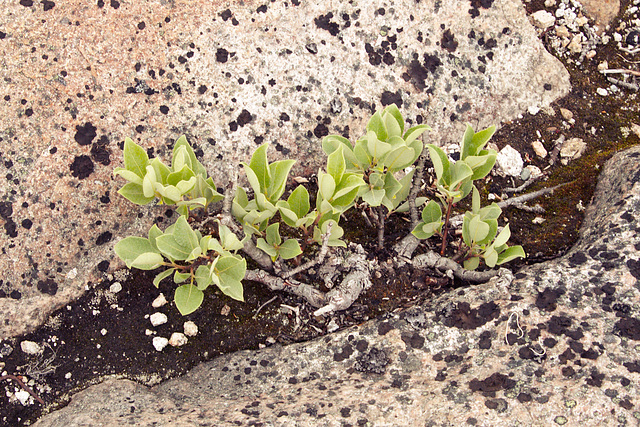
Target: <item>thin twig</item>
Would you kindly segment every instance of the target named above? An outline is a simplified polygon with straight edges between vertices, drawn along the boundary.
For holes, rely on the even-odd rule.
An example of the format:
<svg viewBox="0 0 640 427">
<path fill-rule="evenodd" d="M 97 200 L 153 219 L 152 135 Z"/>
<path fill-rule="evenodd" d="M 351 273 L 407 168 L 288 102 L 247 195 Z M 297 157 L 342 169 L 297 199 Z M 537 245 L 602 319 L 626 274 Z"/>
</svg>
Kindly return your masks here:
<svg viewBox="0 0 640 427">
<path fill-rule="evenodd" d="M 253 319 L 256 319 L 260 311 L 266 306 L 270 303 L 277 299 L 278 296 L 275 296 L 260 306 L 257 310 L 253 317 Z"/>
<path fill-rule="evenodd" d="M 286 279 L 315 266 L 322 263 L 328 251 L 329 247 L 329 240 L 331 233 L 332 224 L 330 221 L 327 225 L 327 232 L 322 235 L 322 246 L 315 259 L 311 260 L 306 263 L 299 266 L 285 273 L 280 275 L 284 279 Z"/>
<path fill-rule="evenodd" d="M 639 71 L 623 69 L 608 69 L 599 71 L 603 74 L 630 74 L 636 76 L 640 76 L 640 72 Z"/>
<path fill-rule="evenodd" d="M 384 243 L 385 221 L 385 216 L 383 210 L 383 206 L 379 206 L 377 210 L 378 218 L 377 226 L 378 238 L 378 249 L 381 250 L 384 248 Z"/>
<path fill-rule="evenodd" d="M 565 183 L 559 184 L 553 187 L 546 188 L 530 193 L 525 194 L 502 201 L 496 204 L 501 208 L 504 208 L 515 204 L 519 204 L 536 198 L 546 194 L 551 193 L 558 189 L 574 182 L 574 181 Z"/>
<path fill-rule="evenodd" d="M 419 191 L 422 185 L 422 181 L 424 174 L 425 165 L 428 154 L 428 149 L 425 145 L 417 163 L 408 200 L 409 201 L 411 224 L 412 230 L 420 222 L 420 218 L 415 202 Z"/>
<path fill-rule="evenodd" d="M 32 389 L 25 384 L 20 378 L 14 375 L 8 374 L 0 376 L 0 381 L 3 380 L 8 380 L 10 379 L 15 381 L 26 391 L 35 399 L 40 403 L 40 404 L 45 405 L 45 403 L 39 396 L 35 394 Z"/>
</svg>

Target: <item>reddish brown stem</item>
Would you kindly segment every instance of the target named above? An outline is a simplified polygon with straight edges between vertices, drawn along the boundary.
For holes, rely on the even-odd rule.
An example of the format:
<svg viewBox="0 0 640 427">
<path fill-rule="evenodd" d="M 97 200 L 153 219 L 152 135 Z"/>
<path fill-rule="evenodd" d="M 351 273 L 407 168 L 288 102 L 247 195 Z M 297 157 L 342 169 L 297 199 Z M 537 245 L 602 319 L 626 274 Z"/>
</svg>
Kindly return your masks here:
<svg viewBox="0 0 640 427">
<path fill-rule="evenodd" d="M 8 374 L 6 375 L 0 376 L 0 381 L 3 380 L 13 380 L 15 381 L 26 391 L 35 399 L 42 405 L 45 405 L 45 403 L 40 397 L 35 394 L 32 389 L 25 384 L 20 378 L 14 375 Z"/>
</svg>

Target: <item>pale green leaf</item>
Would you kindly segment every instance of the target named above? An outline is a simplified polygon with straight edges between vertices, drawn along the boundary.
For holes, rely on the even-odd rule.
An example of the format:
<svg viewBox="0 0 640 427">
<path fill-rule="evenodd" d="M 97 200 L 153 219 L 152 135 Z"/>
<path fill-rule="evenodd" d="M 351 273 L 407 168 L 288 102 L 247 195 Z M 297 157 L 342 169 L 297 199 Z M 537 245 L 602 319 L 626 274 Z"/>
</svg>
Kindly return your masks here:
<svg viewBox="0 0 640 427">
<path fill-rule="evenodd" d="M 119 191 L 117 192 L 128 200 L 136 204 L 140 205 L 144 205 L 154 200 L 155 196 L 149 197 L 145 197 L 142 186 L 131 182 L 124 185 Z"/>
<path fill-rule="evenodd" d="M 372 158 L 367 150 L 367 139 L 361 139 L 356 142 L 354 149 L 354 155 L 358 163 L 360 168 L 364 170 L 368 169 L 372 163 Z"/>
<path fill-rule="evenodd" d="M 114 249 L 117 255 L 129 266 L 130 263 L 142 254 L 150 252 L 158 252 L 147 238 L 131 236 L 123 239 L 116 243 Z"/>
<path fill-rule="evenodd" d="M 490 268 L 493 268 L 496 264 L 498 260 L 499 256 L 493 246 L 489 246 L 485 251 L 482 256 L 486 265 Z"/>
<path fill-rule="evenodd" d="M 286 186 L 286 182 L 291 168 L 295 162 L 295 160 L 281 160 L 271 163 L 269 166 L 271 180 L 267 192 L 268 199 L 274 204 L 283 194 Z"/>
<path fill-rule="evenodd" d="M 375 133 L 375 135 L 379 140 L 384 141 L 388 138 L 388 136 L 384 122 L 380 113 L 376 111 L 370 119 L 366 127 L 367 132 L 371 131 Z"/>
<path fill-rule="evenodd" d="M 366 136 L 367 144 L 367 150 L 373 159 L 380 159 L 389 152 L 392 148 L 390 144 L 382 140 L 378 139 L 373 131 L 369 131 Z"/>
<path fill-rule="evenodd" d="M 122 177 L 128 181 L 139 185 L 142 185 L 143 181 L 141 177 L 139 175 L 134 172 L 124 168 L 118 167 L 114 169 L 114 175 L 118 175 Z"/>
<path fill-rule="evenodd" d="M 285 260 L 294 258 L 303 252 L 297 240 L 293 239 L 286 239 L 280 246 L 278 251 L 280 256 Z"/>
<path fill-rule="evenodd" d="M 494 241 L 493 244 L 495 247 L 499 247 L 507 243 L 511 235 L 509 227 L 508 223 L 498 235 Z"/>
<path fill-rule="evenodd" d="M 128 268 L 135 268 L 143 270 L 152 270 L 160 266 L 164 259 L 159 253 L 155 252 L 147 252 L 140 255 L 134 260 L 128 264 Z"/>
<path fill-rule="evenodd" d="M 430 157 L 437 177 L 439 182 L 443 182 L 443 177 L 447 174 L 450 164 L 447 156 L 442 149 L 432 144 L 427 145 L 429 151 Z"/>
<path fill-rule="evenodd" d="M 268 164 L 266 153 L 269 144 L 265 143 L 256 149 L 249 164 L 249 168 L 254 172 L 259 184 L 258 190 L 254 189 L 255 192 L 265 192 L 269 187 L 271 181 L 270 170 Z"/>
<path fill-rule="evenodd" d="M 299 218 L 305 217 L 309 211 L 310 207 L 309 194 L 307 190 L 303 185 L 299 185 L 291 194 L 287 200 L 290 208 L 295 214 Z"/>
<path fill-rule="evenodd" d="M 327 173 L 333 177 L 335 182 L 338 183 L 340 182 L 345 171 L 346 166 L 344 155 L 344 151 L 342 143 L 335 151 L 328 156 L 327 163 Z"/>
<path fill-rule="evenodd" d="M 177 288 L 174 294 L 174 301 L 180 313 L 184 316 L 190 314 L 200 307 L 204 298 L 204 293 L 195 286 L 190 284 L 186 284 Z"/>
<path fill-rule="evenodd" d="M 427 125 L 419 125 L 409 128 L 405 134 L 404 134 L 403 138 L 406 144 L 411 146 L 412 143 L 424 132 L 428 130 L 431 131 L 432 129 Z M 419 144 L 422 146 L 422 143 Z"/>
<path fill-rule="evenodd" d="M 210 271 L 210 267 L 207 265 L 201 265 L 196 269 L 195 276 L 197 286 L 199 290 L 204 290 L 210 285 L 212 281 Z"/>
<path fill-rule="evenodd" d="M 510 247 L 500 253 L 498 258 L 497 265 L 501 265 L 512 260 L 516 258 L 525 258 L 526 255 L 521 245 L 516 245 L 511 247 Z"/>
<path fill-rule="evenodd" d="M 472 204 L 472 212 L 474 215 L 479 213 L 481 204 L 480 196 L 478 191 L 476 187 L 474 186 L 473 185 Z"/>
<path fill-rule="evenodd" d="M 369 204 L 369 205 L 373 207 L 380 206 L 385 193 L 384 189 L 372 189 L 362 195 L 362 200 Z"/>
<path fill-rule="evenodd" d="M 165 278 L 171 275 L 175 270 L 174 268 L 170 268 L 156 275 L 153 281 L 153 285 L 157 288 L 158 288 L 161 281 Z"/>
<path fill-rule="evenodd" d="M 335 191 L 336 185 L 334 178 L 330 175 L 326 173 L 319 171 L 318 176 L 318 181 L 319 191 L 321 195 L 324 200 L 330 200 L 333 196 Z"/>
<path fill-rule="evenodd" d="M 160 252 L 165 255 L 175 260 L 184 260 L 188 257 L 190 253 L 193 248 L 188 247 L 184 246 L 177 242 L 173 234 L 165 234 L 156 238 L 156 244 Z"/>
<path fill-rule="evenodd" d="M 145 150 L 129 138 L 125 138 L 124 151 L 124 159 L 125 169 L 132 171 L 141 178 L 143 178 L 146 172 L 146 167 L 149 163 L 149 159 Z"/>
<path fill-rule="evenodd" d="M 258 238 L 256 242 L 256 247 L 264 252 L 268 255 L 269 255 L 274 262 L 277 257 L 278 253 L 276 248 L 272 245 L 268 243 L 262 238 Z"/>
<path fill-rule="evenodd" d="M 463 265 L 466 270 L 474 270 L 478 268 L 479 264 L 479 257 L 474 256 L 464 261 Z"/>
<path fill-rule="evenodd" d="M 273 246 L 277 246 L 281 244 L 282 240 L 279 231 L 279 223 L 275 223 L 267 227 L 266 232 L 266 240 L 269 244 Z"/>
<path fill-rule="evenodd" d="M 413 149 L 407 146 L 401 145 L 394 149 L 385 156 L 384 160 L 384 164 L 390 172 L 395 172 L 403 169 L 411 165 L 414 161 L 416 157 Z"/>
<path fill-rule="evenodd" d="M 176 241 L 182 246 L 186 248 L 190 251 L 195 248 L 199 248 L 199 239 L 194 231 L 189 224 L 184 216 L 180 216 L 176 222 L 173 232 Z"/>
</svg>

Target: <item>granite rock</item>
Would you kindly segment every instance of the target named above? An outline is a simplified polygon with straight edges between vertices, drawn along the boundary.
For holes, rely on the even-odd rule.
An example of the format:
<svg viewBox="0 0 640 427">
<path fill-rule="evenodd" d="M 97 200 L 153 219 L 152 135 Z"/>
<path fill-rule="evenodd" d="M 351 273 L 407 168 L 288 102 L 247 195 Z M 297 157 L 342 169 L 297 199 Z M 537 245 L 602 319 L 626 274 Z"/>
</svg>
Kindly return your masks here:
<svg viewBox="0 0 640 427">
<path fill-rule="evenodd" d="M 577 425 L 590 426 L 638 424 L 640 397 L 640 309 L 640 147 L 635 147 L 612 157 L 606 164 L 593 199 L 588 208 L 578 242 L 568 253 L 558 259 L 523 268 L 510 280 L 507 274 L 488 283 L 450 292 L 433 301 L 310 342 L 228 354 L 201 365 L 184 376 L 150 388 L 128 380 L 111 379 L 76 394 L 69 405 L 38 420 L 36 426 L 123 425 L 266 425 L 277 426 L 332 425 L 417 425 L 475 425 L 512 426 L 517 419 L 521 425 Z"/>
<path fill-rule="evenodd" d="M 298 160 L 294 174 L 314 174 L 322 160 L 320 141 L 329 132 L 358 137 L 374 109 L 396 102 L 412 124 L 427 123 L 433 127 L 431 142 L 456 142 L 467 121 L 479 128 L 513 119 L 530 107 L 541 108 L 569 92 L 569 72 L 545 50 L 518 0 L 460 3 L 454 0 L 396 1 L 351 2 L 173 1 L 160 0 L 75 2 L 5 2 L 0 13 L 0 74 L 4 82 L 0 110 L 0 171 L 6 179 L 0 187 L 0 272 L 0 339 L 32 331 L 53 311 L 78 297 L 106 274 L 124 265 L 113 254 L 113 244 L 126 235 L 144 235 L 154 221 L 163 227 L 172 222 L 170 208 L 133 206 L 116 193 L 123 181 L 112 176 L 113 168 L 121 165 L 123 140 L 130 136 L 151 154 L 167 160 L 174 140 L 184 133 L 219 186 L 227 186 L 229 174 L 262 142 L 272 143 L 271 159 L 287 156 Z"/>
</svg>

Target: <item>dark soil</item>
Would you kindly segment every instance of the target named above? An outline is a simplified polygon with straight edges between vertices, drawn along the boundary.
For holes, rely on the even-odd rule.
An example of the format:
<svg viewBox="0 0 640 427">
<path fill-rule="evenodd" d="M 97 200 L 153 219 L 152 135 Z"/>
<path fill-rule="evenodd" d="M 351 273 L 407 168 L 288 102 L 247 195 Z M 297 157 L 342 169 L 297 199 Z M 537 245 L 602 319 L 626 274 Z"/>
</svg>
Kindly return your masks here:
<svg viewBox="0 0 640 427">
<path fill-rule="evenodd" d="M 217 292 L 207 292 L 202 308 L 183 318 L 171 303 L 154 310 L 150 304 L 162 292 L 171 301 L 174 286 L 166 280 L 156 290 L 151 283 L 155 273 L 135 271 L 125 280 L 120 280 L 123 288 L 117 295 L 108 291 L 115 278 L 97 284 L 81 299 L 55 313 L 45 325 L 33 333 L 7 341 L 0 348 L 2 371 L 28 377 L 31 388 L 47 403 L 45 408 L 36 403 L 26 407 L 6 396 L 20 389 L 19 384 L 9 380 L 0 381 L 0 424 L 15 426 L 31 423 L 44 413 L 68 404 L 70 395 L 110 375 L 134 380 L 149 385 L 183 374 L 198 364 L 228 352 L 307 340 L 326 334 L 334 325 L 343 328 L 419 303 L 453 287 L 468 285 L 407 270 L 390 273 L 381 270 L 381 275 L 350 309 L 325 318 L 312 316 L 313 308 L 300 299 L 284 293 L 273 293 L 254 283 L 245 283 L 245 303 L 237 302 Z M 491 140 L 501 148 L 508 143 L 527 158 L 526 163 L 537 165 L 548 177 L 526 191 L 563 183 L 570 183 L 550 196 L 543 197 L 529 204 L 539 203 L 547 212 L 539 215 L 512 208 L 504 210 L 503 220 L 508 221 L 512 232 L 511 244 L 522 244 L 529 258 L 510 264 L 512 268 L 553 258 L 565 253 L 577 240 L 583 214 L 578 205 L 587 206 L 594 191 L 600 167 L 613 153 L 640 142 L 636 134 L 623 135 L 620 129 L 638 121 L 635 96 L 628 92 L 606 97 L 596 94 L 594 89 L 610 85 L 596 69 L 597 63 L 607 60 L 610 68 L 628 68 L 633 66 L 623 60 L 614 45 L 596 47 L 597 55 L 580 66 L 561 57 L 571 74 L 572 93 L 554 104 L 555 116 L 540 113 L 504 125 Z M 530 146 L 536 131 L 540 133 L 548 152 L 553 151 L 552 141 L 562 134 L 567 138 L 580 137 L 588 143 L 587 153 L 566 165 L 537 157 Z M 182 332 L 182 324 L 188 320 L 194 321 L 199 329 L 199 334 L 182 347 L 167 346 L 161 353 L 152 347 L 153 335 L 169 337 L 172 332 Z M 353 219 L 358 226 L 348 228 L 350 239 L 363 244 L 374 254 L 370 241 L 375 231 L 367 228 L 354 212 Z M 517 187 L 522 181 L 493 177 L 485 182 L 481 189 L 484 196 L 506 187 Z M 387 224 L 388 244 L 409 232 L 407 219 L 398 217 Z M 50 344 L 41 356 L 27 356 L 20 349 L 19 343 L 24 340 Z M 168 323 L 153 328 L 147 316 L 157 311 L 167 314 Z M 558 112 L 561 106 L 574 114 L 575 124 L 569 126 Z M 544 8 L 542 0 L 526 3 L 529 13 Z M 532 222 L 536 216 L 545 220 L 540 225 Z M 388 254 L 378 253 L 382 261 Z M 617 20 L 611 27 L 615 29 L 620 24 Z M 624 1 L 621 10 L 625 10 L 628 1 Z"/>
</svg>

